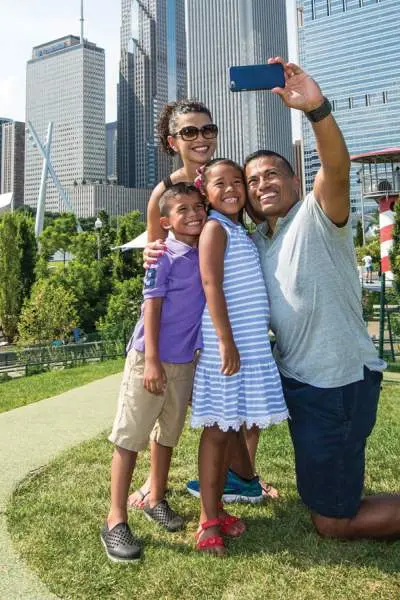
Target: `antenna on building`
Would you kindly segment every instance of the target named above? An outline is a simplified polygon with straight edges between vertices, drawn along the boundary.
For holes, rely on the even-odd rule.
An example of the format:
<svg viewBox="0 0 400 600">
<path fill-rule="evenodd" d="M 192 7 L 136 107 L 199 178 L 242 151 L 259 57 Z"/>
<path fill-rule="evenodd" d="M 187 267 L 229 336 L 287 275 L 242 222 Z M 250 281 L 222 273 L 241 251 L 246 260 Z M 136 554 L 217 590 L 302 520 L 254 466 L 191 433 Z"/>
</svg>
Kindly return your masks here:
<svg viewBox="0 0 400 600">
<path fill-rule="evenodd" d="M 84 25 L 83 6 L 83 0 L 81 0 L 81 7 L 80 26 L 80 44 L 83 44 L 84 42 L 84 38 L 83 33 L 84 29 Z"/>
</svg>

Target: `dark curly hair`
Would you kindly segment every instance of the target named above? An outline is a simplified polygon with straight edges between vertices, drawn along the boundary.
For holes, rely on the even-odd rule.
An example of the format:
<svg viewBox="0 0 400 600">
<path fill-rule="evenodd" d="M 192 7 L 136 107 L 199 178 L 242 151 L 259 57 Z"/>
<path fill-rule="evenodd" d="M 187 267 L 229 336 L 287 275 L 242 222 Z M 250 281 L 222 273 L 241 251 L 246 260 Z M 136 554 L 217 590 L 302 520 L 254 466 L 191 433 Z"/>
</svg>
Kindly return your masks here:
<svg viewBox="0 0 400 600">
<path fill-rule="evenodd" d="M 160 145 L 165 152 L 170 155 L 174 155 L 175 151 L 169 146 L 167 138 L 176 129 L 176 119 L 179 115 L 191 113 L 204 113 L 212 120 L 212 116 L 210 111 L 202 102 L 187 99 L 169 103 L 164 106 L 159 115 L 157 128 Z"/>
</svg>

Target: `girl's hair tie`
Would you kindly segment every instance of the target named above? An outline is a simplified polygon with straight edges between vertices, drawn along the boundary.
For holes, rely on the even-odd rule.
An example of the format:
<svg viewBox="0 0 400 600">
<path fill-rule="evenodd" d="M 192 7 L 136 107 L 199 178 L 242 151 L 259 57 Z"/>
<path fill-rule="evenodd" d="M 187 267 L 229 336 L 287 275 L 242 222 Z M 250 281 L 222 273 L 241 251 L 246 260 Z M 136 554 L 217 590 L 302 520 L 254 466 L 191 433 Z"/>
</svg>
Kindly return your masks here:
<svg viewBox="0 0 400 600">
<path fill-rule="evenodd" d="M 205 195 L 204 186 L 204 165 L 196 170 L 197 175 L 194 180 L 194 186 L 199 190 L 202 195 Z"/>
</svg>

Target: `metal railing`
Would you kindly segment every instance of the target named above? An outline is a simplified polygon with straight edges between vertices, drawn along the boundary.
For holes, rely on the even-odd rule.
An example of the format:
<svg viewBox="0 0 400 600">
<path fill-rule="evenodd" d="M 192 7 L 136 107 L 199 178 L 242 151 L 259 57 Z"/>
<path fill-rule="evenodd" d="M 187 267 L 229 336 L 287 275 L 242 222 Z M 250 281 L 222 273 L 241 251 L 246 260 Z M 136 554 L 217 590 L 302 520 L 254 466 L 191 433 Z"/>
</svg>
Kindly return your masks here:
<svg viewBox="0 0 400 600">
<path fill-rule="evenodd" d="M 118 357 L 123 357 L 125 354 L 126 339 L 124 338 L 113 340 L 104 340 L 100 339 L 91 342 L 73 343 L 56 346 L 51 345 L 43 346 L 34 346 L 20 350 L 2 351 L 0 354 L 0 375 L 5 375 L 22 376 L 47 370 L 57 367 L 76 366 L 90 362 L 101 361 Z"/>
</svg>

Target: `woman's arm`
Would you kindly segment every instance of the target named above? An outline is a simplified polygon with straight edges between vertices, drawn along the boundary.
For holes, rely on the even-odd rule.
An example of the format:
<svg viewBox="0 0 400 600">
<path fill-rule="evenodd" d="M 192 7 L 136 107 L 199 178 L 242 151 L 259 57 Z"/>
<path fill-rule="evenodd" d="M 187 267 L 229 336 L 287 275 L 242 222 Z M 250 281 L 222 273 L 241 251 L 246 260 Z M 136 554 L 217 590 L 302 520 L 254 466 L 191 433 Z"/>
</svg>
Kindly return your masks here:
<svg viewBox="0 0 400 600">
<path fill-rule="evenodd" d="M 157 240 L 164 240 L 167 236 L 167 232 L 160 226 L 160 216 L 159 201 L 165 189 L 164 183 L 160 182 L 153 190 L 147 206 L 147 230 L 148 242 L 153 242 Z"/>
<path fill-rule="evenodd" d="M 219 341 L 221 360 L 221 372 L 225 375 L 232 375 L 240 370 L 240 357 L 235 344 L 229 319 L 225 296 L 223 290 L 224 268 L 224 256 L 226 244 L 226 234 L 223 228 L 215 221 L 208 221 L 201 234 L 199 244 L 200 273 L 208 307 Z"/>
</svg>

